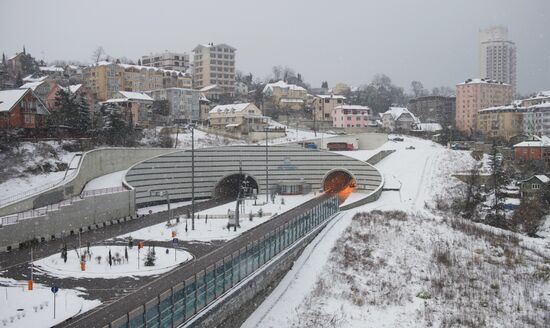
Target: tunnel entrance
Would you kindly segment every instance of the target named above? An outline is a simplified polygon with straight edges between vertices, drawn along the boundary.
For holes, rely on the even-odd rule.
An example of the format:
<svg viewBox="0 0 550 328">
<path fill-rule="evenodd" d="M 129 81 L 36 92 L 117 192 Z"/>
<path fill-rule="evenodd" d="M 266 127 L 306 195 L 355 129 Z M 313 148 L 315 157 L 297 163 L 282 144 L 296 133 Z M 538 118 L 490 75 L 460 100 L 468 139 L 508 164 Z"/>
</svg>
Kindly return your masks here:
<svg viewBox="0 0 550 328">
<path fill-rule="evenodd" d="M 339 200 L 342 204 L 348 196 L 355 190 L 356 186 L 356 182 L 353 176 L 348 172 L 341 170 L 336 170 L 329 173 L 325 178 L 323 182 L 323 191 L 330 194 L 338 194 Z"/>
<path fill-rule="evenodd" d="M 214 198 L 227 198 L 236 199 L 238 195 L 240 189 L 243 188 L 244 196 L 246 197 L 258 192 L 258 185 L 255 179 L 250 176 L 246 174 L 241 174 L 237 173 L 225 177 L 217 183 L 214 189 L 214 193 L 213 194 Z"/>
</svg>

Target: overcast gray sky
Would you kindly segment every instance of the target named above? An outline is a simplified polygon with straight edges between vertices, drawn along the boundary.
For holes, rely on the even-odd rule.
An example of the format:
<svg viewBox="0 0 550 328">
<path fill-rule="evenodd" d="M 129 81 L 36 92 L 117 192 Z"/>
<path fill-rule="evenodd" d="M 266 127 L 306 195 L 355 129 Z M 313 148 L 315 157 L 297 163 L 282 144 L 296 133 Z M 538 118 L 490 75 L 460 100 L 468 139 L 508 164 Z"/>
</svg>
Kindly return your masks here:
<svg viewBox="0 0 550 328">
<path fill-rule="evenodd" d="M 419 80 L 428 88 L 444 85 L 449 86 L 478 75 L 478 30 L 492 25 L 508 26 L 510 38 L 515 41 L 518 49 L 518 91 L 524 93 L 550 89 L 550 0 L 465 0 L 455 1 L 433 0 L 309 0 L 305 1 L 289 0 L 267 1 L 253 0 L 166 1 L 66 0 L 0 0 L 0 50 L 9 55 L 21 49 L 23 45 L 36 57 L 47 61 L 55 59 L 76 60 L 90 62 L 93 50 L 100 45 L 113 57 L 127 57 L 135 60 L 144 54 L 166 50 L 190 52 L 199 43 L 227 43 L 237 48 L 237 69 L 264 78 L 275 64 L 292 67 L 314 86 L 320 86 L 321 80 L 327 80 L 332 87 L 337 81 L 357 85 L 369 82 L 375 73 L 385 73 L 397 84 L 408 90 L 411 80 Z"/>
</svg>

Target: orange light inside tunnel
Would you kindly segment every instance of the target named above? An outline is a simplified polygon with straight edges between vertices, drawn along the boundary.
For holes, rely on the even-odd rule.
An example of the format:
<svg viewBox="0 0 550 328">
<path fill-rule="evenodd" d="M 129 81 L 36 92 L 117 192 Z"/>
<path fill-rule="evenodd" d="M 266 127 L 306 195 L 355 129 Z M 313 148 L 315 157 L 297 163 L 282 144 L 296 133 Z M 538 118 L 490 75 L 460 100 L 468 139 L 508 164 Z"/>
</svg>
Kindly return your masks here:
<svg viewBox="0 0 550 328">
<path fill-rule="evenodd" d="M 338 193 L 339 202 L 342 203 L 346 200 L 351 193 L 355 190 L 355 184 L 350 183 L 349 185 L 340 191 Z"/>
</svg>

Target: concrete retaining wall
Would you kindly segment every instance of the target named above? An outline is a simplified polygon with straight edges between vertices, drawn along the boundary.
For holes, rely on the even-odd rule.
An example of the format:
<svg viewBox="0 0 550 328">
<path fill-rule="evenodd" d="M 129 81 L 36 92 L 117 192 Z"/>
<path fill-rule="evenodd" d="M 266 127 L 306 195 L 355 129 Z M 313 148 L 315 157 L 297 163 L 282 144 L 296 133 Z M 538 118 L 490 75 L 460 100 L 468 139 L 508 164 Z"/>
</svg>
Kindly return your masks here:
<svg viewBox="0 0 550 328">
<path fill-rule="evenodd" d="M 21 212 L 51 204 L 57 203 L 72 196 L 79 195 L 86 183 L 92 179 L 111 173 L 122 170 L 127 169 L 136 163 L 152 157 L 173 152 L 175 149 L 159 148 L 101 148 L 84 153 L 82 157 L 80 165 L 75 175 L 66 182 L 58 186 L 0 208 L 0 216 Z"/>
<path fill-rule="evenodd" d="M 367 160 L 366 162 L 372 165 L 374 165 L 378 163 L 385 158 L 397 150 L 382 150 Z"/>
<path fill-rule="evenodd" d="M 59 238 L 64 234 L 78 233 L 79 229 L 83 231 L 96 229 L 96 225 L 103 226 L 104 222 L 110 224 L 112 219 L 117 218 L 122 218 L 135 215 L 134 189 L 122 192 L 100 195 L 85 198 L 74 202 L 70 205 L 62 207 L 60 210 L 50 212 L 43 216 L 20 221 L 15 224 L 0 227 L 0 251 L 5 251 L 9 245 L 14 249 L 21 243 L 35 239 L 33 238 L 48 240 L 52 239 L 52 236 Z"/>
</svg>

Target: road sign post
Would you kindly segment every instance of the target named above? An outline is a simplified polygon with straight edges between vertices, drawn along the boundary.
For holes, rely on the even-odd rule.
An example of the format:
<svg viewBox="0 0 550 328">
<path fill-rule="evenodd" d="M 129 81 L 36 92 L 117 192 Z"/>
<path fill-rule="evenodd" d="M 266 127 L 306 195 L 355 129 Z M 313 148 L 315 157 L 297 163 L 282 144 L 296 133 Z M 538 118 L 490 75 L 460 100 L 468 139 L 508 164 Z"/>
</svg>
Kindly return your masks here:
<svg viewBox="0 0 550 328">
<path fill-rule="evenodd" d="M 54 315 L 53 317 L 55 320 L 56 316 L 56 295 L 59 290 L 60 289 L 56 286 L 52 286 L 51 289 L 52 292 L 54 296 L 54 303 L 53 301 L 54 307 Z"/>
<path fill-rule="evenodd" d="M 178 238 L 173 238 L 172 243 L 173 243 L 174 251 L 174 256 L 175 262 L 177 262 L 176 253 L 176 247 L 179 241 Z"/>
</svg>

